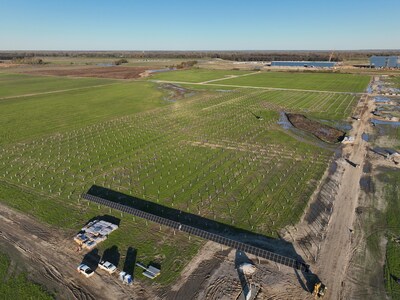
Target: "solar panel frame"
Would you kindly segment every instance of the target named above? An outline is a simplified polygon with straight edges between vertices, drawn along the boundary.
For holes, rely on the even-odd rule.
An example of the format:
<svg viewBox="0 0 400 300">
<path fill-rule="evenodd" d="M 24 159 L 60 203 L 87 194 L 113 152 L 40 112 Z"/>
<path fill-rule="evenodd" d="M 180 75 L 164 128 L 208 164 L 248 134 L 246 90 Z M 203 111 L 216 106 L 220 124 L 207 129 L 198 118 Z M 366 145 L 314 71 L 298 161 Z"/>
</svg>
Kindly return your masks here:
<svg viewBox="0 0 400 300">
<path fill-rule="evenodd" d="M 88 194 L 82 194 L 82 198 L 96 203 L 102 205 L 107 206 L 120 211 L 163 225 L 203 238 L 207 239 L 238 250 L 249 253 L 268 260 L 284 265 L 306 272 L 309 272 L 309 266 L 305 263 L 292 258 L 286 257 L 266 250 L 252 245 L 230 239 L 226 237 L 197 228 L 164 218 L 158 216 L 141 210 L 108 200 L 103 198 Z"/>
</svg>

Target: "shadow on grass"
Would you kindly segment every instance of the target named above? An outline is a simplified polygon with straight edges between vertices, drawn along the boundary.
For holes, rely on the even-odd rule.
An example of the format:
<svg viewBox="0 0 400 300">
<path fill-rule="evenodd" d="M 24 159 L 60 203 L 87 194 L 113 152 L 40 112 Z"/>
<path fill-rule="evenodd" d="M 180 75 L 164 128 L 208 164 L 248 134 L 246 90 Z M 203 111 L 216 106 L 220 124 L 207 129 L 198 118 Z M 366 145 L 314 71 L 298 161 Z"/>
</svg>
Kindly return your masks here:
<svg viewBox="0 0 400 300">
<path fill-rule="evenodd" d="M 149 266 L 147 267 L 152 266 L 160 270 L 161 272 L 161 264 L 157 262 L 153 261 L 150 261 L 148 265 Z"/>
<path fill-rule="evenodd" d="M 123 271 L 129 274 L 133 275 L 134 270 L 136 261 L 137 254 L 137 250 L 131 247 L 130 246 L 127 250 L 126 256 L 124 264 Z"/>
<path fill-rule="evenodd" d="M 392 274 L 390 274 L 391 279 L 393 279 L 396 283 L 400 284 L 400 278 L 399 278 L 396 276 Z"/>
<path fill-rule="evenodd" d="M 103 261 L 107 261 L 112 263 L 113 264 L 117 267 L 118 267 L 120 259 L 120 255 L 118 247 L 115 245 L 113 245 L 113 246 L 104 250 L 102 258 Z"/>
<path fill-rule="evenodd" d="M 112 223 L 113 224 L 115 224 L 119 226 L 121 220 L 119 218 L 109 215 L 103 215 L 101 216 L 97 216 L 90 219 L 86 224 L 86 225 L 93 221 L 98 220 L 100 220 Z"/>
</svg>

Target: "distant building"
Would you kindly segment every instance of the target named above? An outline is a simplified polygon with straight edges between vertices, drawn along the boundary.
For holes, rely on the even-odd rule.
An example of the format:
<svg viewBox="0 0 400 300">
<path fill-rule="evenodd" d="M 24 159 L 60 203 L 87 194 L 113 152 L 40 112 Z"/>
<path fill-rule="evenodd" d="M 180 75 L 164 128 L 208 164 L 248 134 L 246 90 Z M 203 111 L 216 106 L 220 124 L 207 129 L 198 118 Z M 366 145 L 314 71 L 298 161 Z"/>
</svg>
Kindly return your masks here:
<svg viewBox="0 0 400 300">
<path fill-rule="evenodd" d="M 379 68 L 400 68 L 400 56 L 373 56 L 371 57 L 370 58 L 370 64 L 372 67 Z"/>
<path fill-rule="evenodd" d="M 337 63 L 338 62 L 320 61 L 272 61 L 270 66 L 281 67 L 296 67 L 315 68 L 333 68 Z"/>
</svg>

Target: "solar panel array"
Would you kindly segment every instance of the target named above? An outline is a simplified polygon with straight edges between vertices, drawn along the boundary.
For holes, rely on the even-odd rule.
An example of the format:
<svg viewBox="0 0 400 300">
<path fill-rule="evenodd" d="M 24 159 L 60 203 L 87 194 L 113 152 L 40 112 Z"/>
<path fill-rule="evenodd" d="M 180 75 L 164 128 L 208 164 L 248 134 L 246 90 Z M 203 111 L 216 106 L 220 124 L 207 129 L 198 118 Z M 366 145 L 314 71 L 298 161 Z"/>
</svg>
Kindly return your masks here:
<svg viewBox="0 0 400 300">
<path fill-rule="evenodd" d="M 88 200 L 129 214 L 155 222 L 159 224 L 163 225 L 206 239 L 219 243 L 226 246 L 234 248 L 240 251 L 246 252 L 271 261 L 297 269 L 301 271 L 308 272 L 309 270 L 309 265 L 295 259 L 283 256 L 263 249 L 255 246 L 233 240 L 220 235 L 203 230 L 161 217 L 121 204 L 99 197 L 88 194 L 83 194 L 82 197 Z"/>
</svg>

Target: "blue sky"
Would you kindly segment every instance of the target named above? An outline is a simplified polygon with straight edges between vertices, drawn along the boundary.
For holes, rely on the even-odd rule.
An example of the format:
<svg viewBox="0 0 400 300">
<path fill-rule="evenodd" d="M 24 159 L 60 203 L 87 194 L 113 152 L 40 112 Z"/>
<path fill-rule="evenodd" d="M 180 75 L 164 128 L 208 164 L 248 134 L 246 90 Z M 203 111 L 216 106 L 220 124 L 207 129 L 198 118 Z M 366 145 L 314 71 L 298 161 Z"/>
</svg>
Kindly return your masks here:
<svg viewBox="0 0 400 300">
<path fill-rule="evenodd" d="M 116 0 L 111 1 L 93 0 L 43 0 L 39 1 L 19 0 L 0 0 L 0 50 L 280 50 L 313 49 L 330 50 L 353 49 L 400 49 L 400 0 L 375 1 L 365 0 L 338 0 L 334 1 L 318 0 L 267 0 L 231 1 L 219 0 L 154 1 Z"/>
</svg>

